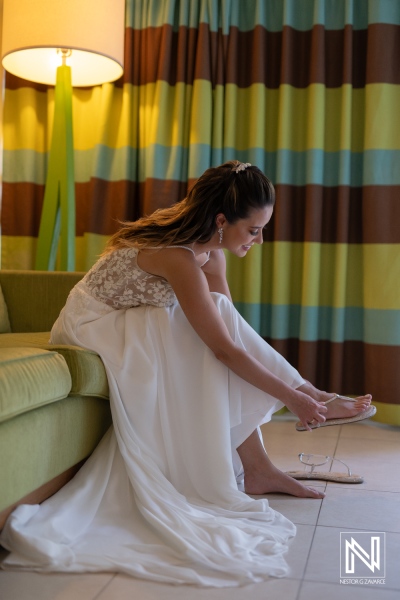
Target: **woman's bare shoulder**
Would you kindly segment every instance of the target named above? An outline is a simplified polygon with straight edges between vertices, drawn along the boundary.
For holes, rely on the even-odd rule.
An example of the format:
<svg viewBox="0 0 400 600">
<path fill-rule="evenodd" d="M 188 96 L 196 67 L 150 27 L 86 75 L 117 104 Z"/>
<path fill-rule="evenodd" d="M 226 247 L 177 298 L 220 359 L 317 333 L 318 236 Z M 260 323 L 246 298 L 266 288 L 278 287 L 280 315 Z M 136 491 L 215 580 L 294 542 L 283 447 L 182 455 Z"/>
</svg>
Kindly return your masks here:
<svg viewBox="0 0 400 600">
<path fill-rule="evenodd" d="M 179 247 L 170 247 L 166 248 L 145 248 L 140 250 L 137 259 L 138 266 L 144 270 L 151 273 L 168 279 L 167 275 L 173 270 L 178 268 L 184 264 L 196 265 L 195 255 L 189 248 Z"/>
</svg>

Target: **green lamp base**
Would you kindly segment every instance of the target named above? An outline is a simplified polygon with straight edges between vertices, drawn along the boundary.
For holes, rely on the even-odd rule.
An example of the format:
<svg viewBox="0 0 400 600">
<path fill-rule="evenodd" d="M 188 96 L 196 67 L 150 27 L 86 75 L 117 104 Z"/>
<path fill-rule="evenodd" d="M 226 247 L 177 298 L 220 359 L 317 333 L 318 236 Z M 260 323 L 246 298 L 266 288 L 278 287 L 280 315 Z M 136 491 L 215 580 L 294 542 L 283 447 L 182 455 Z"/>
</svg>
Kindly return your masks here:
<svg viewBox="0 0 400 600">
<path fill-rule="evenodd" d="M 55 269 L 58 247 L 60 241 L 60 270 L 67 271 L 75 271 L 75 197 L 74 174 L 73 134 L 72 123 L 72 98 L 71 69 L 68 65 L 58 66 L 55 93 L 55 100 L 54 119 L 52 137 L 43 205 L 36 254 L 35 269 L 51 271 Z"/>
</svg>

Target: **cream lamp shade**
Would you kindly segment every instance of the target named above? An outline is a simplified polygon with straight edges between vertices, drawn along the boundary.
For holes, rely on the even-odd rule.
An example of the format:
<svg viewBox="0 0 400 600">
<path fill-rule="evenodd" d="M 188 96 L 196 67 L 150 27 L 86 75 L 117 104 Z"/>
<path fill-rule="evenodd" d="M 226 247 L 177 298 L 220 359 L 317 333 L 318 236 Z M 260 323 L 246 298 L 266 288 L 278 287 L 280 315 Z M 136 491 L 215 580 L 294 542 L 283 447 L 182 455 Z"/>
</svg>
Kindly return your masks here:
<svg viewBox="0 0 400 600">
<path fill-rule="evenodd" d="M 57 66 L 61 65 L 60 49 L 72 50 L 66 62 L 71 67 L 72 79 L 72 86 L 93 86 L 118 79 L 123 73 L 124 39 L 124 18 L 125 0 L 4 0 L 3 19 L 2 62 L 5 69 L 11 73 L 25 79 L 49 85 L 55 84 Z"/>
</svg>

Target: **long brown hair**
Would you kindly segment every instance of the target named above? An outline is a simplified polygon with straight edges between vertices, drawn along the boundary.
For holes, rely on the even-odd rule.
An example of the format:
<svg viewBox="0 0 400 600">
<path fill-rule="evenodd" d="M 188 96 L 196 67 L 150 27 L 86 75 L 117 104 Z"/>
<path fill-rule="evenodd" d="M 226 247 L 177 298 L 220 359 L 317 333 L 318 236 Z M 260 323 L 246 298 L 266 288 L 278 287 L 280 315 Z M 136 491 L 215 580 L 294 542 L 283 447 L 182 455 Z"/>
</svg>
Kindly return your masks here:
<svg viewBox="0 0 400 600">
<path fill-rule="evenodd" d="M 133 222 L 125 222 L 120 230 L 113 235 L 107 244 L 106 253 L 122 247 L 162 247 L 176 245 L 188 245 L 194 243 L 207 243 L 216 232 L 216 216 L 222 213 L 230 224 L 248 217 L 252 209 L 259 209 L 275 204 L 275 193 L 273 185 L 258 167 L 235 161 L 229 161 L 219 166 L 207 169 L 194 184 L 186 198 L 170 207 L 157 210 L 150 215 Z"/>
</svg>

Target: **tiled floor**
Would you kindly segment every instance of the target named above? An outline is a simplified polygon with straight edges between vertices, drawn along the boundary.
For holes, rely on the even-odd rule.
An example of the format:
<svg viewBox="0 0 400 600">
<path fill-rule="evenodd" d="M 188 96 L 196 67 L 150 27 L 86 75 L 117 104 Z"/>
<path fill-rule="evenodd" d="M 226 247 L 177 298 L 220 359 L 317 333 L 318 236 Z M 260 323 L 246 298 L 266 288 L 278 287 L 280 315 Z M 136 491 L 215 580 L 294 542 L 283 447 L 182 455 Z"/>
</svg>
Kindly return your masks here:
<svg viewBox="0 0 400 600">
<path fill-rule="evenodd" d="M 202 589 L 186 586 L 168 586 L 133 579 L 122 575 L 102 574 L 69 575 L 0 571 L 0 600 L 249 600 L 322 600 L 398 600 L 400 593 L 400 570 L 398 560 L 400 549 L 400 429 L 371 423 L 326 428 L 310 433 L 295 433 L 293 420 L 280 418 L 267 425 L 263 430 L 266 447 L 274 463 L 283 470 L 298 470 L 301 466 L 297 459 L 297 453 L 302 452 L 335 456 L 350 464 L 354 473 L 364 475 L 365 483 L 355 485 L 315 482 L 326 490 L 325 500 L 298 499 L 278 494 L 269 496 L 271 506 L 281 512 L 298 525 L 298 533 L 287 555 L 291 570 L 290 578 L 272 579 L 264 583 L 241 588 L 217 589 Z M 340 584 L 340 532 L 359 532 L 386 532 L 386 578 L 384 584 Z"/>
</svg>

